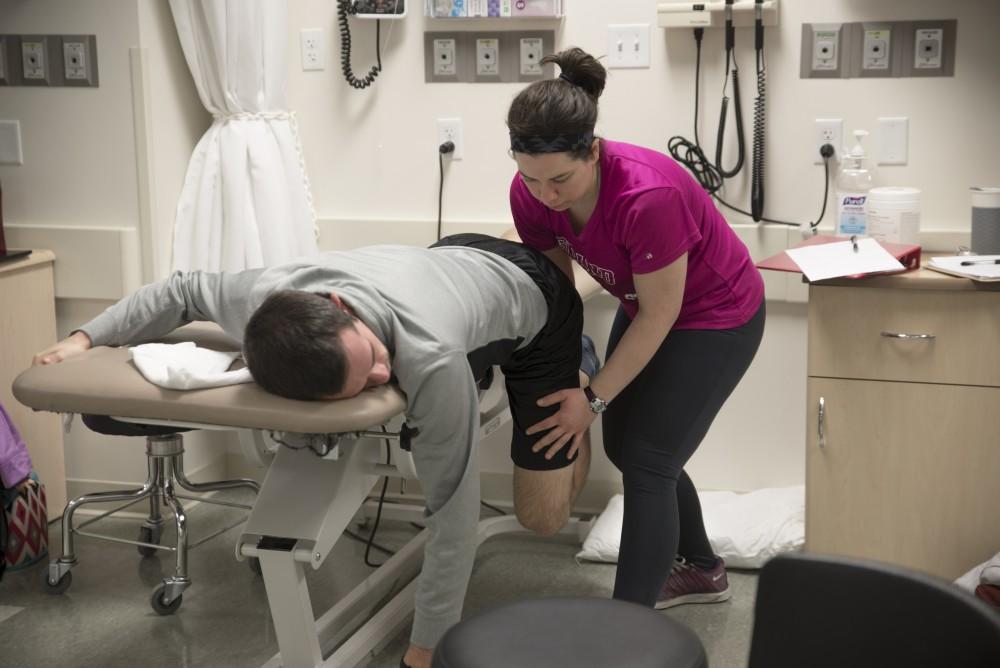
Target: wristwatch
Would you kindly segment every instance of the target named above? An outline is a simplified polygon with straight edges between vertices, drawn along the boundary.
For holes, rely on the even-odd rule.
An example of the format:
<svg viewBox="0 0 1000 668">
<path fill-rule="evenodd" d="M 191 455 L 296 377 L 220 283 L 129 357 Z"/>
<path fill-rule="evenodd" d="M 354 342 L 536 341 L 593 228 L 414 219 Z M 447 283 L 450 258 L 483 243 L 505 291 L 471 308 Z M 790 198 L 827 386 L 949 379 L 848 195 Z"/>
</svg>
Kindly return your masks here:
<svg viewBox="0 0 1000 668">
<path fill-rule="evenodd" d="M 590 410 L 595 414 L 603 413 L 608 408 L 608 402 L 602 399 L 595 394 L 589 385 L 583 388 L 583 390 L 589 403 Z"/>
</svg>

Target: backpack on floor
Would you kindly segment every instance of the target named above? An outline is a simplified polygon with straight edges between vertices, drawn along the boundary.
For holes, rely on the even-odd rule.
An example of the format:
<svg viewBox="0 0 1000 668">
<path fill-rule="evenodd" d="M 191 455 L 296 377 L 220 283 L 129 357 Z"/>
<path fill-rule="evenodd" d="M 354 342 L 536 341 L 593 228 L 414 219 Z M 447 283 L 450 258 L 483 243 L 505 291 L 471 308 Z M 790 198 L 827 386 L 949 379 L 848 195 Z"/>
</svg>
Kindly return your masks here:
<svg viewBox="0 0 1000 668">
<path fill-rule="evenodd" d="M 12 571 L 20 570 L 36 563 L 48 555 L 48 528 L 45 487 L 38 481 L 36 474 L 32 473 L 34 484 L 29 486 L 27 490 L 17 494 L 10 505 L 4 508 L 0 531 L 3 535 L 2 547 L 5 565 Z"/>
</svg>

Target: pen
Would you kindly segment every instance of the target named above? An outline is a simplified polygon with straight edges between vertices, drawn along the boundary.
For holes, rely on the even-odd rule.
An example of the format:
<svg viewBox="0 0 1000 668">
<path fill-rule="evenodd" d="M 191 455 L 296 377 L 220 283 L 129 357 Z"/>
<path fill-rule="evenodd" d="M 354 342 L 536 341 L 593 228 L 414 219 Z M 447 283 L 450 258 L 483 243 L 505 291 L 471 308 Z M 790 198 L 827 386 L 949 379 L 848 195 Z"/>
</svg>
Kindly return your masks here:
<svg viewBox="0 0 1000 668">
<path fill-rule="evenodd" d="M 853 246 L 853 251 L 856 253 L 860 252 L 859 251 L 857 241 L 857 236 L 853 234 L 850 238 L 850 240 Z"/>
<path fill-rule="evenodd" d="M 1000 264 L 1000 259 L 994 259 L 990 260 L 967 260 L 960 263 L 961 266 L 967 266 L 979 264 Z"/>
</svg>

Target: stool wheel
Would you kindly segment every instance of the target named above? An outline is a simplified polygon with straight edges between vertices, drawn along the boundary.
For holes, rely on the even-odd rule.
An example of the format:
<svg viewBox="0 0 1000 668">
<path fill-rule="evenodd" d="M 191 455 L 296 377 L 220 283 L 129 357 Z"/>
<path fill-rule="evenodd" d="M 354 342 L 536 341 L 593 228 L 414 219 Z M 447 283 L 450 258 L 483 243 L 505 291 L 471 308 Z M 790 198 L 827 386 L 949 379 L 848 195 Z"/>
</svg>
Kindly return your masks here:
<svg viewBox="0 0 1000 668">
<path fill-rule="evenodd" d="M 72 582 L 72 572 L 70 571 L 66 572 L 55 585 L 51 584 L 48 579 L 48 571 L 45 571 L 43 579 L 46 592 L 53 595 L 61 595 L 69 588 Z"/>
<path fill-rule="evenodd" d="M 161 582 L 153 591 L 150 602 L 153 610 L 160 615 L 172 615 L 181 606 L 182 600 L 182 595 L 178 595 L 175 599 L 168 604 L 164 602 L 163 597 L 166 585 Z"/>
<path fill-rule="evenodd" d="M 137 539 L 139 542 L 156 544 L 160 544 L 161 532 L 159 529 L 154 530 L 154 528 L 144 526 L 140 528 L 139 534 Z M 145 558 L 154 555 L 158 550 L 155 548 L 143 545 L 138 545 L 137 549 L 140 555 Z"/>
</svg>

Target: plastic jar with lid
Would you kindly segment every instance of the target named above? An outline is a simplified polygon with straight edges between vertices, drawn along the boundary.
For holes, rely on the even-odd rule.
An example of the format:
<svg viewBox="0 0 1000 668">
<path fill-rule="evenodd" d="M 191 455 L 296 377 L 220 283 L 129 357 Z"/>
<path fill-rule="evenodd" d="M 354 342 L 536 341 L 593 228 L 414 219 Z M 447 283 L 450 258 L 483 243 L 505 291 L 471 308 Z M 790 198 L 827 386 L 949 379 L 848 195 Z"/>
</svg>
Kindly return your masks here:
<svg viewBox="0 0 1000 668">
<path fill-rule="evenodd" d="M 891 186 L 871 188 L 867 201 L 868 235 L 878 240 L 892 243 L 919 244 L 920 204 L 920 190 L 916 188 Z"/>
</svg>

